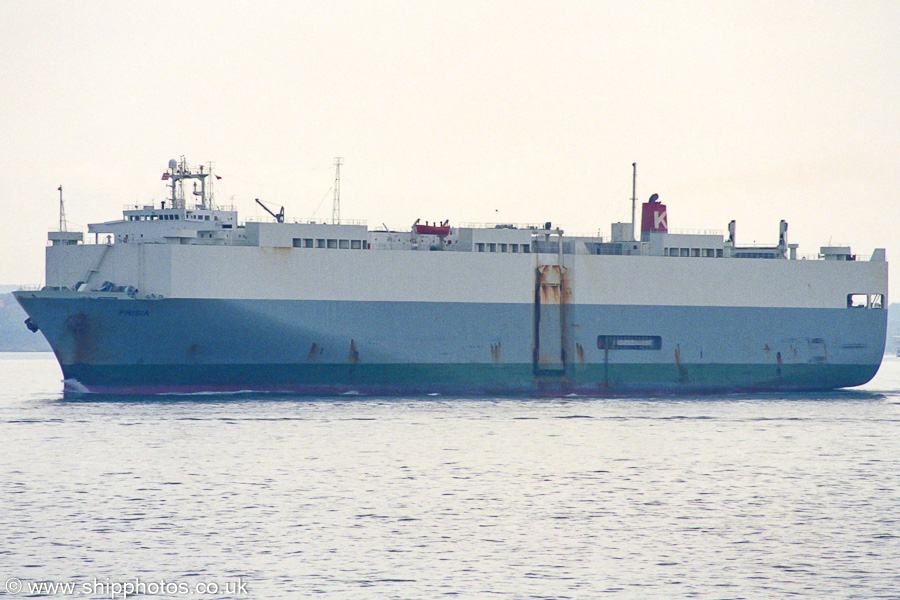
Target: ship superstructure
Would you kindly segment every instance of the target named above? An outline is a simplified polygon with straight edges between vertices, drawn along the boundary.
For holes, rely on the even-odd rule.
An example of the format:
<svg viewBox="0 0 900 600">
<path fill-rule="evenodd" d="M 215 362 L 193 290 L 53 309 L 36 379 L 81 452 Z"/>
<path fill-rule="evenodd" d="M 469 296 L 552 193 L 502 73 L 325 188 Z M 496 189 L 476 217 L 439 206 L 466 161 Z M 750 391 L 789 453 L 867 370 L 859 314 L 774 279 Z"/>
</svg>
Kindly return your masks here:
<svg viewBox="0 0 900 600">
<path fill-rule="evenodd" d="M 416 221 L 408 230 L 370 229 L 362 221 L 286 222 L 273 211 L 274 222 L 239 222 L 236 210 L 215 206 L 206 183 L 211 171 L 190 168 L 182 161 L 171 161 L 165 175 L 172 195 L 159 204 L 127 208 L 121 220 L 89 225 L 87 244 L 70 232 L 49 234 L 45 288 L 15 294 L 30 316 L 28 324 L 48 337 L 70 387 L 97 392 L 133 393 L 262 390 L 308 393 L 587 394 L 679 393 L 751 390 L 829 389 L 863 384 L 876 373 L 885 347 L 888 265 L 882 248 L 862 261 L 846 247 L 823 247 L 815 257 L 801 257 L 788 239 L 788 223 L 779 223 L 777 242 L 764 247 L 738 245 L 734 221 L 726 234 L 710 231 L 680 233 L 669 230 L 667 208 L 655 195 L 641 206 L 641 223 L 614 223 L 609 237 L 568 235 L 550 223 L 452 226 L 448 221 Z M 185 201 L 184 182 L 194 182 L 194 204 Z"/>
</svg>

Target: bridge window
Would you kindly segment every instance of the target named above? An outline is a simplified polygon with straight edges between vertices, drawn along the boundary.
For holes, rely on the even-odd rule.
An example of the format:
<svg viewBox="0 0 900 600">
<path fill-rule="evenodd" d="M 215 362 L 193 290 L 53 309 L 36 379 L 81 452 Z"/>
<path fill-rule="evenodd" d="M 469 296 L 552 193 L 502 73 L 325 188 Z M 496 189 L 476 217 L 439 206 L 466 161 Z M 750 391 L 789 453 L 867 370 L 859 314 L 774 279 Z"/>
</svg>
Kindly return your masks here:
<svg viewBox="0 0 900 600">
<path fill-rule="evenodd" d="M 361 240 L 351 240 L 350 244 L 350 248 L 353 249 L 361 249 Z"/>
</svg>

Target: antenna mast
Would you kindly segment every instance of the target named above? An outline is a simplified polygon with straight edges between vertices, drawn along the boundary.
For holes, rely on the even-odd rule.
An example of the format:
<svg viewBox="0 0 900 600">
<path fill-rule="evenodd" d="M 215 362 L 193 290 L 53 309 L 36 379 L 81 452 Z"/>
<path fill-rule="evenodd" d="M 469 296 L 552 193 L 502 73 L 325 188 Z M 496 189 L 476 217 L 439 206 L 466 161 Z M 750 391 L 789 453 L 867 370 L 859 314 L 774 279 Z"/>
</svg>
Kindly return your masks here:
<svg viewBox="0 0 900 600">
<path fill-rule="evenodd" d="M 59 200 L 59 231 L 63 232 L 67 231 L 67 227 L 64 206 L 62 191 L 62 186 L 60 185 L 58 189 L 60 197 Z"/>
<path fill-rule="evenodd" d="M 213 174 L 213 163 L 211 160 L 208 164 L 209 176 L 209 183 L 205 200 L 207 204 L 207 208 L 215 210 L 216 208 L 214 197 L 214 186 L 215 182 L 219 177 Z"/>
<path fill-rule="evenodd" d="M 632 202 L 632 240 L 636 240 L 636 173 L 636 163 L 633 163 L 633 191 L 631 200 Z"/>
<path fill-rule="evenodd" d="M 343 161 L 342 157 L 336 157 L 334 160 L 336 171 L 334 187 L 334 194 L 333 207 L 332 224 L 340 224 L 340 167 Z"/>
<path fill-rule="evenodd" d="M 192 170 L 187 164 L 182 155 L 180 162 L 173 159 L 169 161 L 168 169 L 163 175 L 162 179 L 170 182 L 172 195 L 171 198 L 172 208 L 181 209 L 186 208 L 184 188 L 184 179 L 190 179 L 199 180 L 201 189 L 197 190 L 196 180 L 193 195 L 200 198 L 200 206 L 203 208 L 211 208 L 211 204 L 208 204 L 207 197 L 207 184 L 206 180 L 210 173 L 205 173 L 202 165 L 197 171 Z"/>
</svg>

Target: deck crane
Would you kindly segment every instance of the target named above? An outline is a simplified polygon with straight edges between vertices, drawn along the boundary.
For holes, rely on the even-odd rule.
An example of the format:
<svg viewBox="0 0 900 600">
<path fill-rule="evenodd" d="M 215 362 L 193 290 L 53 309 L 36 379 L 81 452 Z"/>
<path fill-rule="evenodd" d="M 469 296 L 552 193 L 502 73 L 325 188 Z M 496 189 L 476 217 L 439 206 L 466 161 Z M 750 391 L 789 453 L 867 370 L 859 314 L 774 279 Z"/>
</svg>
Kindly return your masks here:
<svg viewBox="0 0 900 600">
<path fill-rule="evenodd" d="M 273 217 L 275 218 L 278 223 L 284 223 L 284 208 L 282 205 L 278 213 L 273 212 L 269 207 L 257 198 L 255 201 L 267 212 Z"/>
</svg>

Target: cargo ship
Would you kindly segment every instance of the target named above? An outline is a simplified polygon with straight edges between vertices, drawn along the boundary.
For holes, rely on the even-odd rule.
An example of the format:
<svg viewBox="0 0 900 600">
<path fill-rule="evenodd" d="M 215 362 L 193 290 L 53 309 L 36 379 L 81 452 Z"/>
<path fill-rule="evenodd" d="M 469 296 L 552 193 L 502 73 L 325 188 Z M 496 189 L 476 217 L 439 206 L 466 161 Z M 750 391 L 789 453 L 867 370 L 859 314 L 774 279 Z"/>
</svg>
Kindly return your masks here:
<svg viewBox="0 0 900 600">
<path fill-rule="evenodd" d="M 452 225 L 447 221 L 416 221 L 409 229 L 393 230 L 340 219 L 338 193 L 331 222 L 291 222 L 262 203 L 273 219 L 241 222 L 233 207 L 217 205 L 210 191 L 212 168 L 192 167 L 182 159 L 170 161 L 164 175 L 167 200 L 125 208 L 122 219 L 88 225 L 88 232 L 50 231 L 44 287 L 14 293 L 29 316 L 26 326 L 45 335 L 61 366 L 67 390 L 113 394 L 149 394 L 262 391 L 323 395 L 661 395 L 796 390 L 825 390 L 862 385 L 876 374 L 885 351 L 888 266 L 883 248 L 864 260 L 845 246 L 826 246 L 813 256 L 798 256 L 784 220 L 779 224 L 777 241 L 768 246 L 740 246 L 733 220 L 724 231 L 669 231 L 667 207 L 655 194 L 638 206 L 633 192 L 631 223 L 613 223 L 609 236 L 568 234 L 551 223 Z"/>
</svg>

